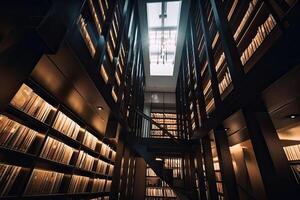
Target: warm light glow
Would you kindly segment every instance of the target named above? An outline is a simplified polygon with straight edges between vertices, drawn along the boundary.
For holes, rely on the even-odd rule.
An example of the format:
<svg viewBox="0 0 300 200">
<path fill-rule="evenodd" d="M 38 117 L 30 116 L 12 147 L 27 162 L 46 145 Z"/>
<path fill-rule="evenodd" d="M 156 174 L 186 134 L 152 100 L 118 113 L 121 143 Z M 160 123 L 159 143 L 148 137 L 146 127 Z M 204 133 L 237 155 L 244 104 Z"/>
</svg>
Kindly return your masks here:
<svg viewBox="0 0 300 200">
<path fill-rule="evenodd" d="M 162 2 L 148 3 L 147 4 L 148 27 L 149 45 L 150 69 L 150 76 L 173 76 L 175 57 L 178 28 L 180 12 L 181 2 L 179 1 L 173 1 L 171 2 L 164 2 L 164 5 Z M 163 12 L 163 7 L 165 9 Z"/>
</svg>

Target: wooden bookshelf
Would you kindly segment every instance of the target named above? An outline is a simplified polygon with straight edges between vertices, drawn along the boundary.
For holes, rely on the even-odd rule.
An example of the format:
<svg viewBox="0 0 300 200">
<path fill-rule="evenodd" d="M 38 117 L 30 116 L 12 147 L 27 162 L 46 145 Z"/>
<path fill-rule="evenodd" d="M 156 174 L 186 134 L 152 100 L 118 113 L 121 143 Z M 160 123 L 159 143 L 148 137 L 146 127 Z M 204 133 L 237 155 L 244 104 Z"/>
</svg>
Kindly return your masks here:
<svg viewBox="0 0 300 200">
<path fill-rule="evenodd" d="M 1 198 L 9 197 L 22 199 L 43 197 L 48 198 L 53 197 L 62 198 L 70 197 L 75 194 L 91 197 L 98 195 L 100 197 L 110 191 L 111 179 L 114 167 L 115 151 L 108 145 L 101 141 L 101 137 L 86 125 L 66 108 L 58 103 L 50 104 L 56 101 L 36 84 L 30 81 L 26 84 L 23 84 L 18 91 L 5 111 L 0 117 L 0 155 L 2 163 L 3 175 L 7 177 L 7 182 L 0 185 L 4 186 L 1 194 Z M 15 182 L 21 178 L 18 177 L 22 177 L 21 187 L 14 192 Z M 7 172 L 10 172 L 11 176 L 7 176 Z"/>
</svg>

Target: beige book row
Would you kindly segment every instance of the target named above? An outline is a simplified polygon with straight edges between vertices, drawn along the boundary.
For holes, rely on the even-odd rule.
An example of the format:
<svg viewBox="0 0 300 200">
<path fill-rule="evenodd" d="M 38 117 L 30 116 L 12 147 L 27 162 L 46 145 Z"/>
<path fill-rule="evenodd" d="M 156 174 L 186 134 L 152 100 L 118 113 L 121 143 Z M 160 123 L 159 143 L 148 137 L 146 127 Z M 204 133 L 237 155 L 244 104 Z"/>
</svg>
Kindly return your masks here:
<svg viewBox="0 0 300 200">
<path fill-rule="evenodd" d="M 230 84 L 232 81 L 230 74 L 227 67 L 225 68 L 227 68 L 225 74 L 222 79 L 218 85 L 219 87 L 220 93 L 221 95 Z"/>
<path fill-rule="evenodd" d="M 25 84 L 23 84 L 18 91 L 14 97 L 11 102 L 12 105 L 22 111 L 42 121 L 44 121 L 48 116 L 50 112 L 56 112 L 56 109 L 40 97 L 29 87 Z M 74 139 L 77 139 L 78 135 L 80 131 L 84 131 L 82 127 L 81 127 L 75 122 L 63 113 L 60 110 L 54 122 L 53 127 L 57 130 Z M 93 150 L 95 150 L 98 140 L 95 136 L 86 130 L 83 138 L 81 143 L 86 146 Z"/>
<path fill-rule="evenodd" d="M 146 196 L 163 196 L 163 189 L 161 188 L 153 188 L 147 187 L 146 190 Z"/>
<path fill-rule="evenodd" d="M 246 23 L 250 17 L 252 13 L 253 12 L 255 7 L 258 2 L 258 0 L 253 0 L 249 2 L 249 5 L 247 10 L 245 14 L 242 19 L 242 20 L 237 28 L 237 29 L 234 34 L 234 36 L 233 36 L 236 41 L 237 39 L 240 34 Z"/>
<path fill-rule="evenodd" d="M 7 196 L 12 187 L 12 186 L 18 175 L 21 169 L 21 167 L 15 166 L 10 165 L 0 164 L 0 196 Z"/>
<path fill-rule="evenodd" d="M 60 193 L 60 189 L 62 186 L 63 179 L 67 179 L 71 175 L 68 175 L 51 171 L 47 171 L 38 169 L 34 169 L 32 173 L 28 183 L 25 190 L 25 195 L 55 194 Z M 99 192 L 110 191 L 110 187 L 111 181 L 102 179 L 94 179 L 84 176 L 72 175 L 67 186 L 67 193 L 80 193 L 91 192 L 91 191 L 87 191 L 89 182 L 91 183 L 92 192 Z"/>
<path fill-rule="evenodd" d="M 0 146 L 1 146 L 16 150 L 23 152 L 27 152 L 27 151 L 38 133 L 37 132 L 32 130 L 27 127 L 16 122 L 3 115 L 0 115 Z"/>
<path fill-rule="evenodd" d="M 164 161 L 164 167 L 169 169 L 176 168 L 181 168 L 182 166 L 182 159 L 180 158 L 165 158 Z"/>
<path fill-rule="evenodd" d="M 109 6 L 107 0 L 98 0 L 101 12 L 102 17 L 105 22 L 106 19 L 106 13 L 108 10 Z"/>
<path fill-rule="evenodd" d="M 268 35 L 273 29 L 276 25 L 276 22 L 272 15 L 270 14 L 264 23 L 260 26 L 258 28 L 257 32 L 255 36 L 252 40 L 251 42 L 242 54 L 241 58 L 240 58 L 243 65 L 245 65 L 248 60 L 249 60 L 256 50 L 263 42 Z"/>
<path fill-rule="evenodd" d="M 112 48 L 110 43 L 111 43 L 110 39 L 106 44 L 107 54 L 108 52 L 109 61 L 112 62 L 113 60 L 113 48 Z"/>
<path fill-rule="evenodd" d="M 75 165 L 76 167 L 89 171 L 93 170 L 92 169 L 95 158 L 92 156 L 88 154 L 81 150 L 79 152 L 78 158 Z"/>
<path fill-rule="evenodd" d="M 294 161 L 299 160 L 300 162 L 300 145 L 291 145 L 293 146 L 289 146 L 283 147 L 285 153 L 289 161 Z"/>
<path fill-rule="evenodd" d="M 217 62 L 216 63 L 215 68 L 217 72 L 218 72 L 220 68 L 224 62 L 225 60 L 225 56 L 224 51 L 220 56 Z"/>
<path fill-rule="evenodd" d="M 146 172 L 146 176 L 149 176 L 154 177 L 152 176 L 157 176 L 155 172 L 150 168 L 147 168 Z"/>
<path fill-rule="evenodd" d="M 176 195 L 174 191 L 170 188 L 165 188 L 164 191 L 164 196 L 167 197 L 176 197 Z"/>
<path fill-rule="evenodd" d="M 65 164 L 69 164 L 70 161 L 74 151 L 75 151 L 74 149 L 63 143 L 50 137 L 48 137 L 40 155 L 40 157 L 58 162 Z"/>
<path fill-rule="evenodd" d="M 50 113 L 52 114 L 56 112 L 56 108 L 55 108 L 39 96 L 29 87 L 25 84 L 23 84 L 13 98 L 10 103 L 12 105 L 16 108 L 39 120 L 43 122 L 45 122 L 48 117 Z"/>
<path fill-rule="evenodd" d="M 95 45 L 92 40 L 89 31 L 88 33 L 87 24 L 85 21 L 85 20 L 81 14 L 78 20 L 78 22 L 79 28 L 85 42 L 92 57 L 94 57 L 96 50 Z"/>
<path fill-rule="evenodd" d="M 84 129 L 81 127 L 75 122 L 66 115 L 60 111 L 59 111 L 57 116 L 54 122 L 53 127 L 55 129 L 69 137 L 75 140 L 76 140 L 80 131 L 83 132 L 84 132 Z"/>
<path fill-rule="evenodd" d="M 102 174 L 106 174 L 107 170 L 108 171 L 108 175 L 111 176 L 112 176 L 113 171 L 114 167 L 114 165 L 109 164 L 99 159 L 98 159 L 96 167 L 96 172 Z"/>
<path fill-rule="evenodd" d="M 215 172 L 215 175 L 216 181 L 222 181 L 222 177 L 221 172 L 217 171 L 219 172 Z"/>
</svg>

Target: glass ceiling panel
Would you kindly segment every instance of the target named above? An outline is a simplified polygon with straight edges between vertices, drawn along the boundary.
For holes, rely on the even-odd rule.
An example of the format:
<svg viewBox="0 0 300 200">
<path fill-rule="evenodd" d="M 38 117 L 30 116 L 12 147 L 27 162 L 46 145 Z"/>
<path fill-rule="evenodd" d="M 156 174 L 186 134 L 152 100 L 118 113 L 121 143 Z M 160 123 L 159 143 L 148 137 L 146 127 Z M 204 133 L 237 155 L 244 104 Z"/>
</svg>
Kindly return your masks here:
<svg viewBox="0 0 300 200">
<path fill-rule="evenodd" d="M 181 1 L 175 1 L 169 2 L 165 1 L 163 2 L 147 3 L 148 34 L 149 38 L 150 70 L 150 76 L 173 76 L 175 57 L 178 28 L 180 12 L 181 5 Z"/>
</svg>

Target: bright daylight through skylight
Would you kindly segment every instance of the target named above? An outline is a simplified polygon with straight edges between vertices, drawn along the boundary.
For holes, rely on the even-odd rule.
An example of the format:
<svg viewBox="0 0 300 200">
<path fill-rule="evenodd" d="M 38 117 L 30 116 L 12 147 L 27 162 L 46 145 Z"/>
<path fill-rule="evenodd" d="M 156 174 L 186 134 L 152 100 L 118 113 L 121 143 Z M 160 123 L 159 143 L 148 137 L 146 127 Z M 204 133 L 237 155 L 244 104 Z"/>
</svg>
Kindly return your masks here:
<svg viewBox="0 0 300 200">
<path fill-rule="evenodd" d="M 151 76 L 173 76 L 175 58 L 176 46 L 178 30 L 179 19 L 180 13 L 181 1 L 170 1 L 172 2 L 162 1 L 164 2 L 147 3 L 148 30 L 149 41 L 150 73 Z"/>
</svg>

